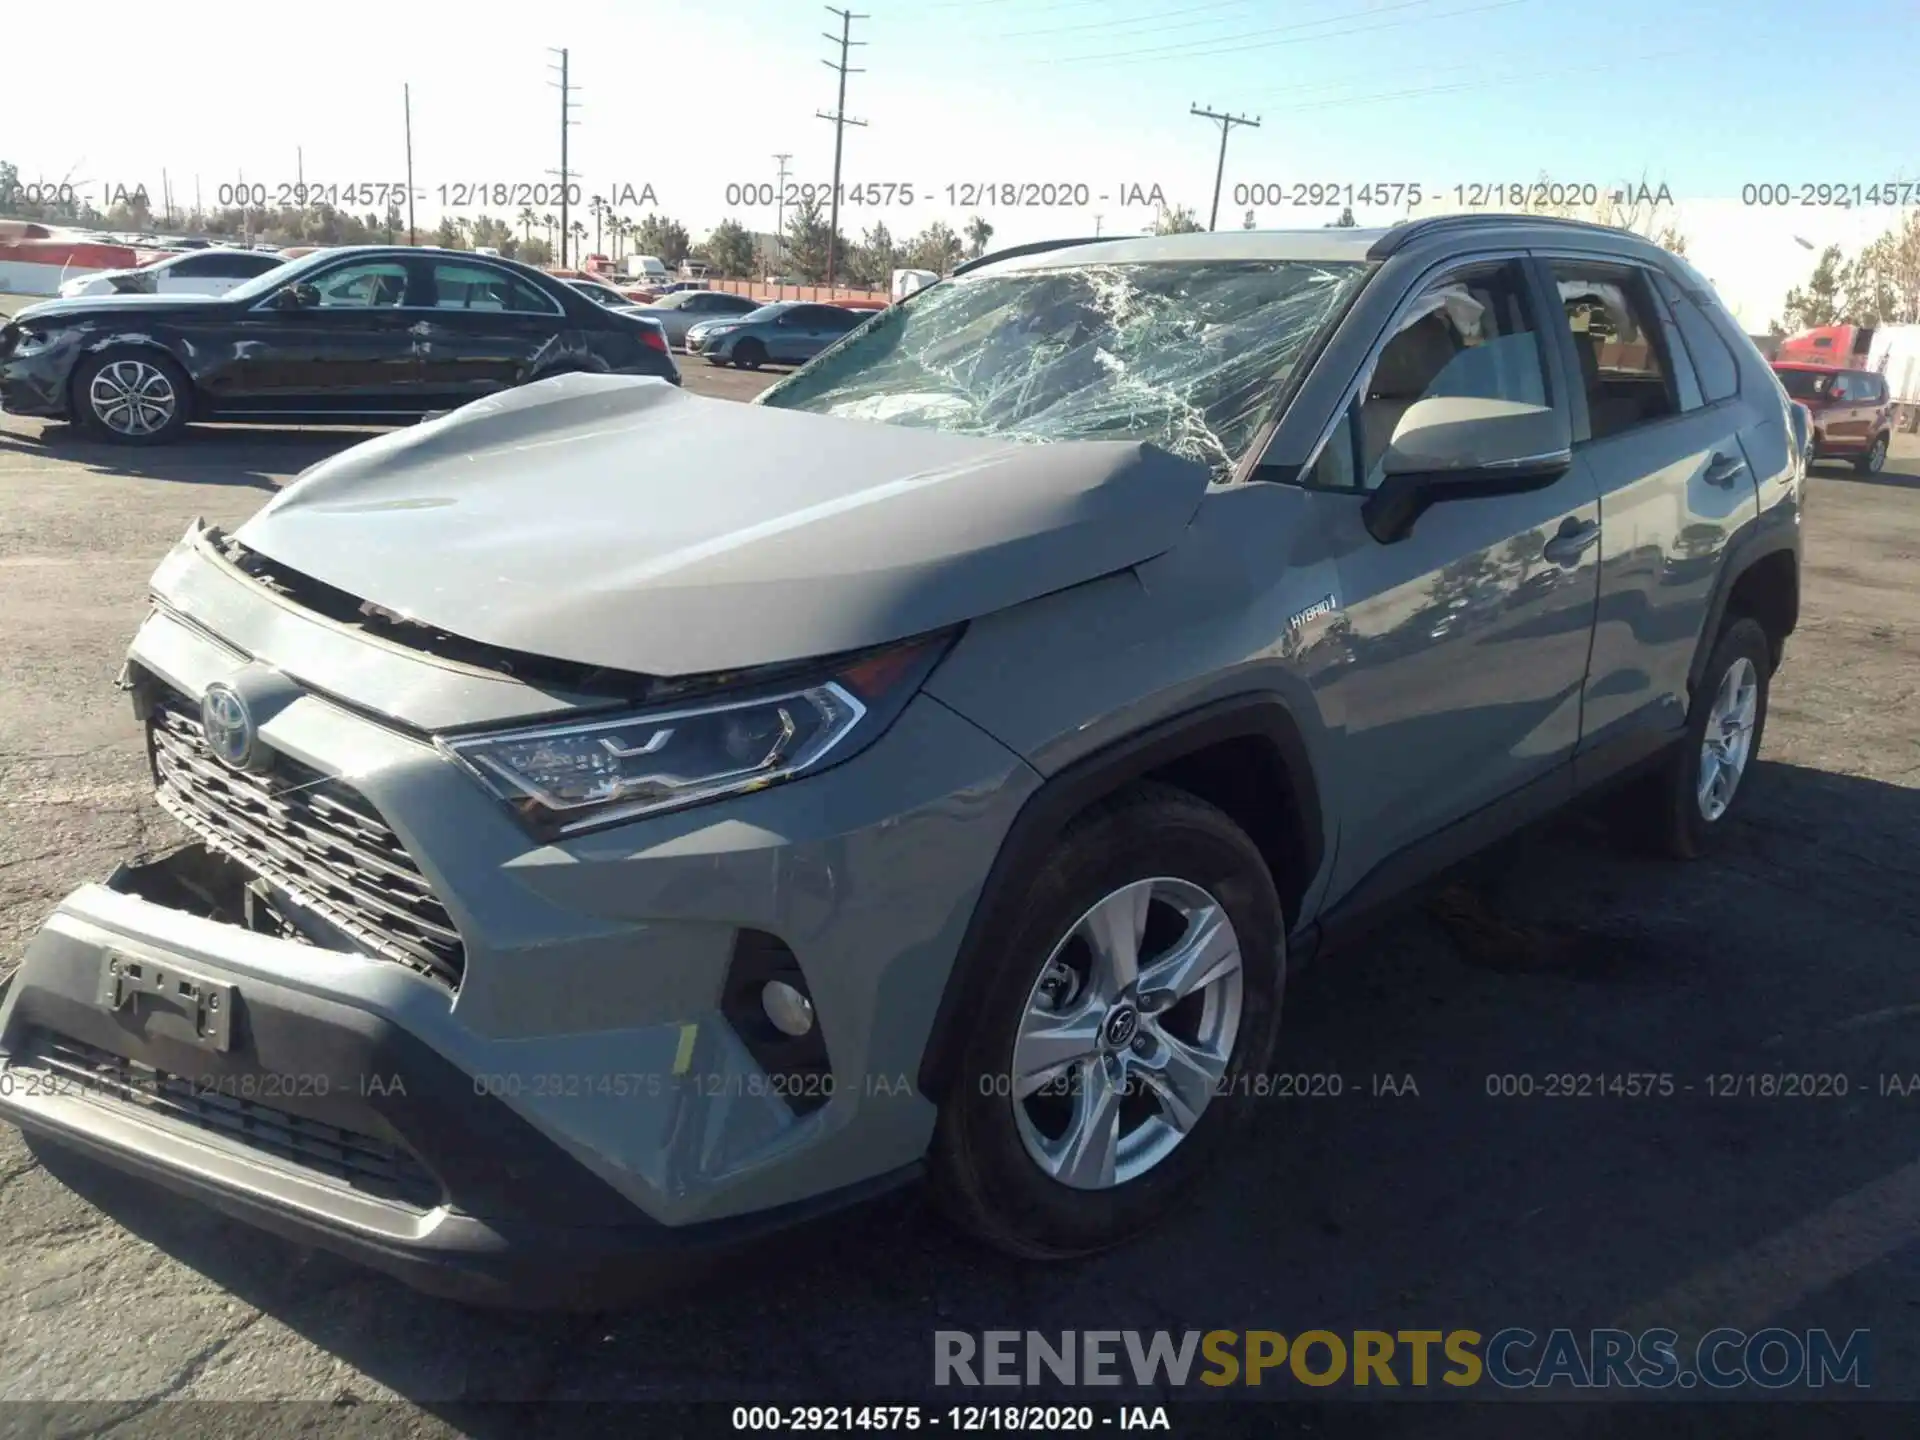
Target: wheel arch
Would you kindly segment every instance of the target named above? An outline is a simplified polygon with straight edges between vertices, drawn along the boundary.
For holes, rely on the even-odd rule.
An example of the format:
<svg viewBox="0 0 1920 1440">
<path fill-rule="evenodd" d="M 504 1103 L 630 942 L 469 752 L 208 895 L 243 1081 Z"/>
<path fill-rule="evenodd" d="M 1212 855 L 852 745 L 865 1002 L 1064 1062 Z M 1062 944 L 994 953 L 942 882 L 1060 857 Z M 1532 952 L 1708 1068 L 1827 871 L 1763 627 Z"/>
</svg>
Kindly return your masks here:
<svg viewBox="0 0 1920 1440">
<path fill-rule="evenodd" d="M 1278 695 L 1258 694 L 1224 699 L 1168 719 L 1115 742 L 1048 777 L 1025 802 L 1003 842 L 978 896 L 941 996 L 919 1070 L 919 1092 L 937 1101 L 947 1092 L 965 1044 L 967 1027 L 992 976 L 992 960 L 1018 921 L 1022 887 L 1066 828 L 1089 808 L 1140 781 L 1153 780 L 1179 788 L 1217 806 L 1246 830 L 1266 858 L 1289 926 L 1298 925 L 1301 902 L 1322 866 L 1325 850 L 1320 792 L 1302 728 Z"/>
<path fill-rule="evenodd" d="M 1781 661 L 1785 641 L 1797 626 L 1800 596 L 1798 525 L 1751 531 L 1729 548 L 1728 557 L 1718 578 L 1689 672 L 1689 691 L 1697 689 L 1709 657 L 1730 615 L 1750 615 L 1767 631 L 1775 669 Z"/>
</svg>

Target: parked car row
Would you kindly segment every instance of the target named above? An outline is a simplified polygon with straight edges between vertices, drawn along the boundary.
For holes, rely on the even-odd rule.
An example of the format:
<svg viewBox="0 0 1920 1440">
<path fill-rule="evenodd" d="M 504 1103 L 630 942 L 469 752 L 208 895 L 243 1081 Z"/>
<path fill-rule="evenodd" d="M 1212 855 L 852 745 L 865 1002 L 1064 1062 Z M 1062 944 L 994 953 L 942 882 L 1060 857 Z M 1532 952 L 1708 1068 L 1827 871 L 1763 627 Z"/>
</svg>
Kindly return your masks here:
<svg viewBox="0 0 1920 1440">
<path fill-rule="evenodd" d="M 387 424 L 409 421 L 550 376 L 572 372 L 649 376 L 680 383 L 663 325 L 629 307 L 616 308 L 532 267 L 500 258 L 432 248 L 375 246 L 321 250 L 239 281 L 222 295 L 157 291 L 75 296 L 29 306 L 0 328 L 0 410 L 69 420 L 112 441 L 149 445 L 173 439 L 192 421 Z M 253 258 L 242 252 L 221 252 L 224 263 Z"/>
<path fill-rule="evenodd" d="M 756 369 L 767 363 L 800 364 L 810 360 L 867 320 L 871 314 L 824 303 L 780 301 L 765 304 L 733 317 L 702 320 L 686 329 L 686 347 L 689 355 L 699 354 L 711 364 Z"/>
</svg>

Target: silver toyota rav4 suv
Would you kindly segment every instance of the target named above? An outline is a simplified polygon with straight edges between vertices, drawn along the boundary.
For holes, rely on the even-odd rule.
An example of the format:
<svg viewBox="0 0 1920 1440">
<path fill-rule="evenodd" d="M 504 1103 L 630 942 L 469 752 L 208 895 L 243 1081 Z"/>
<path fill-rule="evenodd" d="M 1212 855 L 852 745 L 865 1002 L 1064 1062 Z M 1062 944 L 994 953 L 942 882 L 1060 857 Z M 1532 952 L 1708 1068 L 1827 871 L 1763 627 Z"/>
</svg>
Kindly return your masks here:
<svg viewBox="0 0 1920 1440">
<path fill-rule="evenodd" d="M 919 1175 L 969 1231 L 1024 1257 L 1077 1256 L 1139 1232 L 1230 1150 L 1275 1044 L 1286 972 L 1464 855 L 1604 784 L 1650 842 L 1683 857 L 1708 844 L 1750 782 L 1773 676 L 1797 617 L 1803 468 L 1780 385 L 1689 265 L 1626 232 L 1527 217 L 1459 216 L 1393 227 L 1072 242 L 990 255 L 888 310 L 746 406 L 630 377 L 565 376 L 492 397 L 317 464 L 231 535 L 196 524 L 161 565 L 123 677 L 145 731 L 159 802 L 190 840 L 72 893 L 34 939 L 0 1002 L 0 1114 L 37 1135 L 445 1294 L 518 1303 L 574 1302 Z"/>
</svg>

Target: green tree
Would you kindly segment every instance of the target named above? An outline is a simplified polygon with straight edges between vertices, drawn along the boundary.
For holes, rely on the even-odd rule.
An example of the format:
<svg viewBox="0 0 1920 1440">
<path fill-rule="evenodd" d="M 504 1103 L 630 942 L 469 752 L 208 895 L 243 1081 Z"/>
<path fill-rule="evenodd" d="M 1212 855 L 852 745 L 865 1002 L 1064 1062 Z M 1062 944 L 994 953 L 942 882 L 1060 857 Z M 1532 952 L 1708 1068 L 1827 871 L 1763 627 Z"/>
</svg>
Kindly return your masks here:
<svg viewBox="0 0 1920 1440">
<path fill-rule="evenodd" d="M 1204 231 L 1191 208 L 1177 205 L 1172 207 L 1161 207 L 1152 228 L 1152 233 L 1159 235 L 1186 233 L 1196 233 Z"/>
<path fill-rule="evenodd" d="M 786 272 L 809 282 L 823 281 L 826 275 L 829 231 L 827 218 L 817 197 L 805 194 L 789 213 L 786 228 Z M 843 240 L 835 246 L 836 254 L 843 254 L 847 248 Z"/>
<path fill-rule="evenodd" d="M 752 275 L 754 264 L 754 245 L 751 233 L 738 221 L 727 219 L 717 225 L 708 237 L 702 248 L 706 264 L 720 276 L 727 278 L 747 278 Z"/>
<path fill-rule="evenodd" d="M 1776 322 L 1776 329 L 1789 333 L 1843 322 L 1844 300 L 1841 292 L 1846 266 L 1839 246 L 1829 246 L 1821 255 L 1805 287 L 1792 288 L 1785 298 L 1782 318 Z"/>
<path fill-rule="evenodd" d="M 846 268 L 847 277 L 852 283 L 882 289 L 889 283 L 892 271 L 898 261 L 898 248 L 885 224 L 877 221 L 864 235 L 860 243 L 851 248 Z"/>
<path fill-rule="evenodd" d="M 1326 224 L 1323 228 L 1348 228 L 1357 226 L 1357 221 L 1350 206 L 1343 208 L 1339 216 Z"/>
<path fill-rule="evenodd" d="M 690 237 L 685 227 L 678 222 L 656 213 L 648 213 L 640 221 L 634 232 L 634 246 L 637 253 L 656 256 L 670 267 L 676 266 L 687 257 L 691 247 Z"/>
<path fill-rule="evenodd" d="M 907 244 L 903 258 L 908 268 L 924 269 L 939 274 L 944 274 L 960 261 L 964 253 L 964 245 L 960 236 L 942 221 L 935 221 Z"/>
<path fill-rule="evenodd" d="M 1907 324 L 1920 322 L 1920 212 L 1909 210 L 1897 225 L 1865 247 L 1857 258 L 1843 270 L 1841 280 L 1847 314 L 1853 323 L 1865 325 Z"/>
<path fill-rule="evenodd" d="M 969 219 L 964 229 L 970 255 L 974 258 L 979 258 L 984 254 L 994 232 L 994 226 L 983 217 L 976 214 Z"/>
</svg>

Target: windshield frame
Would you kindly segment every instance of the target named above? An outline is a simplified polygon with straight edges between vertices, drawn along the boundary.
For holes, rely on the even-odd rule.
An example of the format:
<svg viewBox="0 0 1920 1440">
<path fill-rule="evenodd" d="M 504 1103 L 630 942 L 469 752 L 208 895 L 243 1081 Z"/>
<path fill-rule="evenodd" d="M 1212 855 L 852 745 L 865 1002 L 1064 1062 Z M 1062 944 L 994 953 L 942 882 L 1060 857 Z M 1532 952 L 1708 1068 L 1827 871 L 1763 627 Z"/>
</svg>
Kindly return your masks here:
<svg viewBox="0 0 1920 1440">
<path fill-rule="evenodd" d="M 1328 343 L 1369 286 L 1380 265 L 1372 260 L 1320 260 L 1250 257 L 1246 260 L 1211 261 L 1124 260 L 1092 265 L 1048 265 L 1010 269 L 997 276 L 990 271 L 971 276 L 949 275 L 861 318 L 860 322 L 811 360 L 782 378 L 748 403 L 779 405 L 779 397 L 846 346 L 857 342 L 891 315 L 904 323 L 912 308 L 954 285 L 1090 271 L 1206 264 L 1255 264 L 1296 265 L 1349 272 L 1343 286 L 1293 353 L 1285 373 L 1270 381 L 1246 413 L 1255 417 L 1230 465 L 1211 465 L 1214 485 L 1242 484 L 1255 478 L 1278 425 L 1285 418 L 1302 386 L 1318 365 Z M 1019 443 L 1075 443 L 1073 439 L 1044 440 L 1010 431 L 1003 438 Z"/>
</svg>

